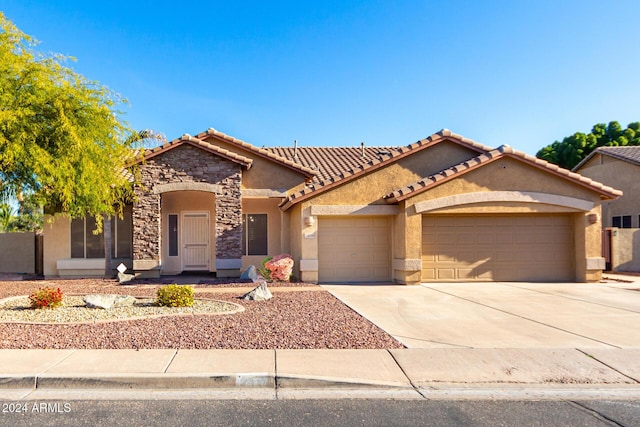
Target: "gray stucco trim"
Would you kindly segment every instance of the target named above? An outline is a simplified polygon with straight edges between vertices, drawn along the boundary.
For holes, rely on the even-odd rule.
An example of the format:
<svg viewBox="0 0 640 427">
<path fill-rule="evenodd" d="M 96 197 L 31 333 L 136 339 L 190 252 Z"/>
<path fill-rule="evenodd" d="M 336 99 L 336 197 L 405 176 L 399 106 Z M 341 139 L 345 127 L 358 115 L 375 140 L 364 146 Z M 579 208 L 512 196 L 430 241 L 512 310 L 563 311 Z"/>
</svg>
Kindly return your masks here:
<svg viewBox="0 0 640 427">
<path fill-rule="evenodd" d="M 396 215 L 400 212 L 398 206 L 380 205 L 311 205 L 311 215 L 319 216 L 326 215 Z"/>
<path fill-rule="evenodd" d="M 299 264 L 300 271 L 313 271 L 317 272 L 319 268 L 319 266 L 318 268 L 319 263 L 318 259 L 301 259 L 299 263 Z"/>
<path fill-rule="evenodd" d="M 243 197 L 265 197 L 278 198 L 282 198 L 286 197 L 286 189 L 242 189 L 241 191 Z"/>
<path fill-rule="evenodd" d="M 422 259 L 399 259 L 395 258 L 393 261 L 393 266 L 394 270 L 403 271 L 420 271 L 422 268 Z"/>
<path fill-rule="evenodd" d="M 216 258 L 216 262 L 215 262 L 217 270 L 225 270 L 242 269 L 242 259 L 227 258 L 227 259 L 220 258 Z"/>
<path fill-rule="evenodd" d="M 153 189 L 153 194 L 159 194 L 168 192 L 179 191 L 199 191 L 213 193 L 221 193 L 222 186 L 217 184 L 213 184 L 202 182 L 193 182 L 187 181 L 185 182 L 177 182 L 162 184 L 157 184 Z"/>
<path fill-rule="evenodd" d="M 495 191 L 493 192 L 479 192 L 454 195 L 416 203 L 414 206 L 417 213 L 422 213 L 448 207 L 478 203 L 497 202 L 541 203 L 575 209 L 586 212 L 592 210 L 595 205 L 592 201 L 565 196 L 535 192 L 503 191 Z"/>
</svg>

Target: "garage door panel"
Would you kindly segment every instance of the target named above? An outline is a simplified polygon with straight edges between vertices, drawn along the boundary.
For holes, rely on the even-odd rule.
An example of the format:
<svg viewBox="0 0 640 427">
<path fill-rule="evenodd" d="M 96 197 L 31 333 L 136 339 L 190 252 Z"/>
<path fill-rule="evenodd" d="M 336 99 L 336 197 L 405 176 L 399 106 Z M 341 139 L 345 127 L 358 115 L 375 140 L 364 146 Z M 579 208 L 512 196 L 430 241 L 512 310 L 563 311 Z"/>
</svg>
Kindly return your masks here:
<svg viewBox="0 0 640 427">
<path fill-rule="evenodd" d="M 391 277 L 391 264 L 390 221 L 387 217 L 329 218 L 319 218 L 318 225 L 318 246 L 319 280 L 323 282 L 376 282 L 389 281 Z"/>
<path fill-rule="evenodd" d="M 457 216 L 447 217 L 426 214 L 423 218 L 423 280 L 474 281 L 545 281 L 574 280 L 574 245 L 572 221 L 570 215 L 499 215 Z M 449 244 L 453 240 L 456 244 Z"/>
<path fill-rule="evenodd" d="M 452 280 L 456 279 L 456 274 L 454 269 L 448 269 L 444 268 L 442 269 L 438 269 L 437 272 L 437 276 L 436 276 L 438 280 Z"/>
<path fill-rule="evenodd" d="M 488 232 L 478 232 L 476 239 L 476 243 L 481 244 L 487 245 L 491 245 L 495 244 L 495 233 L 490 231 L 486 231 Z"/>
<path fill-rule="evenodd" d="M 509 251 L 496 251 L 494 255 L 494 258 L 499 262 L 513 262 L 514 260 L 514 256 L 513 252 Z"/>
<path fill-rule="evenodd" d="M 450 263 L 454 263 L 456 260 L 457 259 L 448 254 L 444 253 L 442 254 L 438 254 L 436 257 L 437 261 L 441 263 L 445 263 L 449 262 Z"/>
<path fill-rule="evenodd" d="M 477 251 L 462 251 L 454 252 L 455 248 L 451 248 L 449 253 L 455 253 L 455 256 L 449 255 L 449 258 L 454 262 L 464 262 L 467 260 L 474 260 L 478 258 L 478 256 Z"/>
<path fill-rule="evenodd" d="M 505 232 L 497 231 L 495 237 L 496 235 L 495 243 L 498 244 L 509 244 L 513 242 L 513 237 L 512 233 L 508 232 Z"/>
</svg>

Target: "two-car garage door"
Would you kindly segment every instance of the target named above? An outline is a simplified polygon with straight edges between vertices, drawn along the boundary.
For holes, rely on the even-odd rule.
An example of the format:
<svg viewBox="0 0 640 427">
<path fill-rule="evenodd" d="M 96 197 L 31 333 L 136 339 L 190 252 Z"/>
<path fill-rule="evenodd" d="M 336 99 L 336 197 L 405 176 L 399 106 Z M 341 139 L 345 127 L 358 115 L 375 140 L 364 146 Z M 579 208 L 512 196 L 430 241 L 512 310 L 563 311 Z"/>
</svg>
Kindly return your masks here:
<svg viewBox="0 0 640 427">
<path fill-rule="evenodd" d="M 574 242 L 572 222 L 570 215 L 495 215 L 453 216 L 423 215 L 422 248 L 422 281 L 575 281 L 574 254 Z"/>
<path fill-rule="evenodd" d="M 572 216 L 564 214 L 515 214 L 511 215 L 458 215 L 454 216 L 424 215 L 422 222 L 422 281 L 575 281 L 575 248 Z M 318 242 L 319 282 L 387 282 L 391 280 L 391 223 L 388 217 L 321 217 L 318 224 Z"/>
</svg>

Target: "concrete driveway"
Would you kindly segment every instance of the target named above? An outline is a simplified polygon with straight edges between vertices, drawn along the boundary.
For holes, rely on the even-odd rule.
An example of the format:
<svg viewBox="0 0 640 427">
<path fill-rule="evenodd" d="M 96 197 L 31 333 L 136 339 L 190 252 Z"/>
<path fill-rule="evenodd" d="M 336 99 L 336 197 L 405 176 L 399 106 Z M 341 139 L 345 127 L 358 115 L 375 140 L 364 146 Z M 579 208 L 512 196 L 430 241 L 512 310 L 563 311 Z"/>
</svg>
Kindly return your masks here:
<svg viewBox="0 0 640 427">
<path fill-rule="evenodd" d="M 410 348 L 640 348 L 640 292 L 630 289 L 640 289 L 640 283 L 606 284 L 562 283 L 501 283 L 430 284 L 418 286 L 378 285 L 322 285 L 325 289 Z"/>
</svg>

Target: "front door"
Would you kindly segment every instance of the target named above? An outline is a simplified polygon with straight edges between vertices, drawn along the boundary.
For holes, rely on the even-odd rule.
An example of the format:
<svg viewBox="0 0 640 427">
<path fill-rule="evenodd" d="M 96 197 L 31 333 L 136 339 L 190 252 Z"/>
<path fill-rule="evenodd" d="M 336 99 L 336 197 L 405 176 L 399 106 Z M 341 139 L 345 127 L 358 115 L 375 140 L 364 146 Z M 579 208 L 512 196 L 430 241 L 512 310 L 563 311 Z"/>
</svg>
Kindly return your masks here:
<svg viewBox="0 0 640 427">
<path fill-rule="evenodd" d="M 209 238 L 210 234 L 209 225 L 209 213 L 205 211 L 197 212 L 184 212 L 182 215 L 182 239 L 183 247 L 182 264 L 183 270 L 209 270 L 210 251 L 209 246 Z"/>
</svg>

